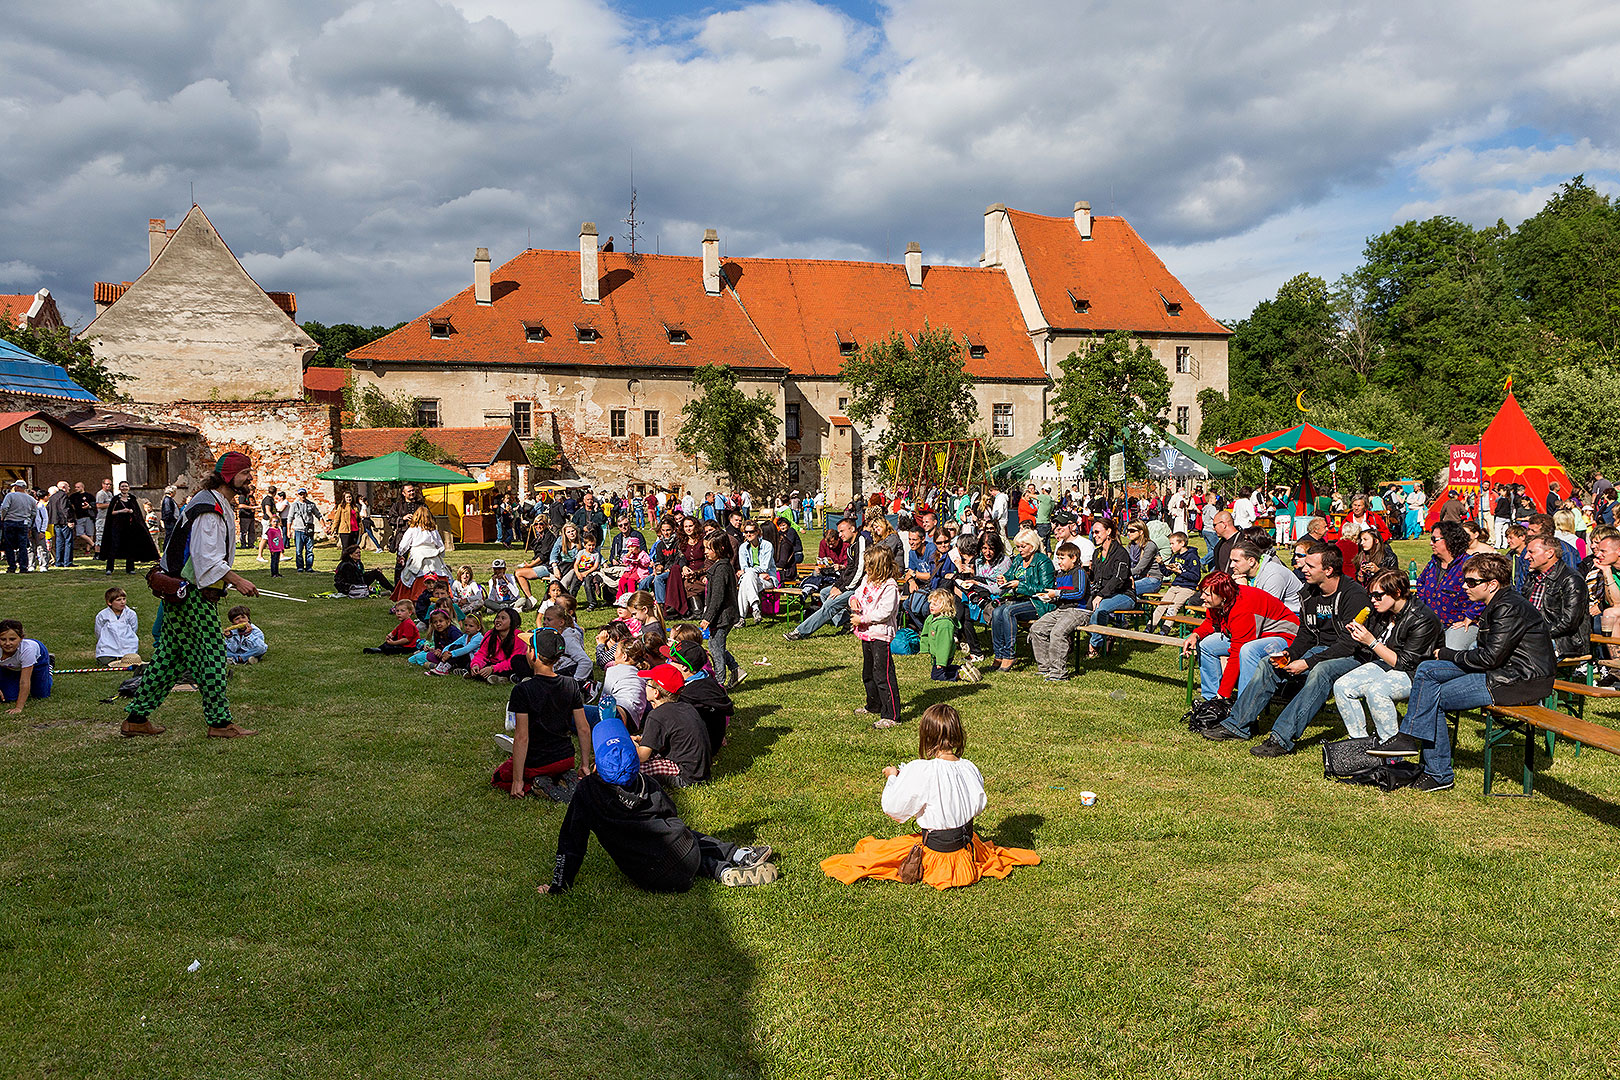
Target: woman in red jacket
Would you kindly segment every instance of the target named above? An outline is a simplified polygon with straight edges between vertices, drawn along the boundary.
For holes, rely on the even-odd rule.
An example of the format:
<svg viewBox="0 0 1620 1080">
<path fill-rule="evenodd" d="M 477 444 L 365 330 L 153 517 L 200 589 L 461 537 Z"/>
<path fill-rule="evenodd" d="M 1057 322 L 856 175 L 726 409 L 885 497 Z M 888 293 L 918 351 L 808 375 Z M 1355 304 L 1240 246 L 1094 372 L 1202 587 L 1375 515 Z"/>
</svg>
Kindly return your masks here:
<svg viewBox="0 0 1620 1080">
<path fill-rule="evenodd" d="M 1232 701 L 1268 656 L 1288 648 L 1299 628 L 1299 617 L 1273 595 L 1258 588 L 1239 585 L 1225 572 L 1217 571 L 1206 576 L 1199 586 L 1207 609 L 1205 621 L 1188 637 L 1183 652 L 1190 655 L 1197 651 L 1199 658 L 1202 695 L 1206 700 L 1217 696 Z M 1229 657 L 1223 673 L 1221 662 L 1222 656 Z"/>
</svg>

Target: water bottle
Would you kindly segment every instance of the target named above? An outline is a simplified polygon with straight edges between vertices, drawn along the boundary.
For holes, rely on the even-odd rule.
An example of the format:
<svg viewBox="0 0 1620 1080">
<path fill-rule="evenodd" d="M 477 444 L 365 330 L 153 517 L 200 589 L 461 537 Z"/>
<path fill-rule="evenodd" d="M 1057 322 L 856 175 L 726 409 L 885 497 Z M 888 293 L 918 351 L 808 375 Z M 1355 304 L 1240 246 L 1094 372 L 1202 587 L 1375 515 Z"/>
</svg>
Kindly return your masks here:
<svg viewBox="0 0 1620 1080">
<path fill-rule="evenodd" d="M 709 628 L 703 628 L 701 632 L 702 638 L 705 642 L 711 639 L 711 635 Z"/>
<path fill-rule="evenodd" d="M 613 694 L 604 689 L 598 704 L 600 717 L 604 719 L 617 718 L 616 705 L 616 700 Z"/>
<path fill-rule="evenodd" d="M 1409 584 L 1415 588 L 1418 581 L 1418 569 L 1415 560 L 1411 560 L 1408 569 Z"/>
<path fill-rule="evenodd" d="M 516 718 L 514 710 L 508 709 L 506 713 L 505 724 L 505 730 L 509 733 L 514 733 L 516 729 Z"/>
</svg>

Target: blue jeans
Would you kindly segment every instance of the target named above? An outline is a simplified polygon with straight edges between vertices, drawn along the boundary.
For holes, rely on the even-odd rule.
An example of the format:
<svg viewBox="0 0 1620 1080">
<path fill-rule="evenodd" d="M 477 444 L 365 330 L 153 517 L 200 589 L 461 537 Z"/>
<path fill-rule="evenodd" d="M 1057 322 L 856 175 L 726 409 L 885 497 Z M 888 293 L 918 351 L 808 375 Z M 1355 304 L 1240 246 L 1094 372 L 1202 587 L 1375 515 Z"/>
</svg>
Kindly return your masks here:
<svg viewBox="0 0 1620 1080">
<path fill-rule="evenodd" d="M 25 522 L 4 522 L 0 527 L 0 536 L 3 542 L 8 571 L 26 572 L 29 568 L 29 525 Z"/>
<path fill-rule="evenodd" d="M 1229 717 L 1223 723 L 1229 730 L 1245 738 L 1252 737 L 1254 724 L 1275 693 L 1290 676 L 1279 674 L 1273 665 L 1265 662 L 1238 696 Z M 1317 688 L 1321 695 L 1315 706 L 1299 725 L 1299 730 L 1319 710 L 1331 694 L 1332 678 Z M 1310 658 L 1324 650 L 1319 646 L 1305 652 L 1304 658 Z M 1356 666 L 1353 662 L 1334 673 L 1334 678 Z M 1324 665 L 1318 664 L 1311 669 L 1312 675 Z M 1277 727 L 1282 726 L 1282 717 L 1278 716 Z M 1292 747 L 1292 740 L 1284 745 Z"/>
<path fill-rule="evenodd" d="M 1214 552 L 1220 541 L 1218 536 L 1211 529 L 1205 529 L 1200 532 L 1207 544 L 1206 554 L 1204 560 L 1205 567 L 1211 570 L 1225 570 L 1225 567 L 1213 567 L 1213 560 Z"/>
<path fill-rule="evenodd" d="M 1134 608 L 1137 599 L 1131 592 L 1123 592 L 1096 602 L 1093 606 L 1093 623 L 1114 624 L 1110 617 L 1113 612 Z M 1093 633 L 1090 637 L 1089 645 L 1092 650 L 1101 649 L 1105 636 Z"/>
<path fill-rule="evenodd" d="M 726 641 L 730 627 L 723 629 L 710 629 L 707 644 L 711 665 L 717 678 L 724 684 L 727 674 L 738 670 L 738 665 L 735 659 L 726 648 Z"/>
<path fill-rule="evenodd" d="M 1158 591 L 1161 585 L 1161 581 L 1155 577 L 1149 576 L 1134 581 L 1133 586 L 1135 594 L 1139 597 L 1146 594 Z"/>
<path fill-rule="evenodd" d="M 1023 600 L 1001 604 L 994 609 L 990 622 L 994 655 L 999 659 L 1012 659 L 1015 651 L 1017 623 L 1032 621 L 1038 614 L 1033 601 Z"/>
<path fill-rule="evenodd" d="M 1202 698 L 1209 699 L 1218 695 L 1222 676 L 1221 658 L 1229 656 L 1230 642 L 1224 634 L 1212 634 L 1201 639 L 1199 645 L 1200 685 Z M 1239 673 L 1234 693 L 1240 697 L 1258 669 L 1270 656 L 1287 650 L 1288 641 L 1282 637 L 1271 636 L 1250 641 L 1240 648 L 1238 657 Z"/>
<path fill-rule="evenodd" d="M 73 566 L 74 543 L 75 533 L 72 525 L 57 525 L 54 540 L 54 552 L 56 564 L 60 566 Z"/>
<path fill-rule="evenodd" d="M 295 568 L 301 571 L 313 570 L 313 533 L 306 531 L 293 533 L 295 545 Z"/>
<path fill-rule="evenodd" d="M 1479 708 L 1492 703 L 1486 675 L 1481 672 L 1469 673 L 1449 661 L 1433 660 L 1420 663 L 1415 672 L 1407 711 L 1399 729 L 1425 745 L 1420 756 L 1424 772 L 1436 780 L 1449 783 L 1453 779 L 1450 733 L 1446 713 Z"/>
<path fill-rule="evenodd" d="M 1304 685 L 1277 717 L 1270 736 L 1286 748 L 1292 748 L 1312 719 L 1321 711 L 1332 694 L 1333 685 L 1339 678 L 1361 666 L 1361 662 L 1351 656 L 1319 661 L 1306 673 Z M 1272 669 L 1272 665 L 1266 664 L 1266 669 Z"/>
<path fill-rule="evenodd" d="M 858 587 L 839 593 L 835 587 L 829 586 L 821 592 L 822 604 L 793 631 L 800 636 L 810 636 L 822 627 L 836 619 L 841 625 L 846 625 L 850 601 L 857 591 Z"/>
<path fill-rule="evenodd" d="M 665 601 L 668 579 L 671 573 L 667 571 L 652 576 L 652 585 L 655 601 L 662 605 Z"/>
</svg>

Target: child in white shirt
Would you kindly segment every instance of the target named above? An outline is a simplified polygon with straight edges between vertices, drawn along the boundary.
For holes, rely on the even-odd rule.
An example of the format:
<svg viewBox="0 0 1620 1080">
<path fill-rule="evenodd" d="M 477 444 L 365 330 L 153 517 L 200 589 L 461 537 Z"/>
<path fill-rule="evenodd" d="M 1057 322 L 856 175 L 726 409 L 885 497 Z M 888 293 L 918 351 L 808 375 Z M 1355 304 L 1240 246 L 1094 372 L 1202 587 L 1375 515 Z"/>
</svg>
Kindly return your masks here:
<svg viewBox="0 0 1620 1080">
<path fill-rule="evenodd" d="M 129 608 L 125 589 L 114 587 L 106 590 L 104 597 L 106 606 L 94 617 L 97 663 L 110 666 L 115 665 L 124 666 L 140 662 L 138 616 L 134 609 Z"/>
</svg>

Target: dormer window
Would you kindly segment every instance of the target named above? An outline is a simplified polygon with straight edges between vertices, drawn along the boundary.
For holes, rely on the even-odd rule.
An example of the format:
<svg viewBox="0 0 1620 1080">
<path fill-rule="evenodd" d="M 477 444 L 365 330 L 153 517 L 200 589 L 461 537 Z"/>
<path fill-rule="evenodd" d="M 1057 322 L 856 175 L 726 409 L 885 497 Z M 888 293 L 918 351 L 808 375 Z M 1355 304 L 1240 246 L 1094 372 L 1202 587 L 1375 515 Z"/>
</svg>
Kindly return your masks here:
<svg viewBox="0 0 1620 1080">
<path fill-rule="evenodd" d="M 430 318 L 430 337 L 436 339 L 448 339 L 451 335 L 452 327 L 450 321 L 444 318 Z"/>
<path fill-rule="evenodd" d="M 971 359 L 984 359 L 987 353 L 986 346 L 979 344 L 969 345 L 969 354 Z"/>
<path fill-rule="evenodd" d="M 856 355 L 859 349 L 858 343 L 855 339 L 852 332 L 845 330 L 835 332 L 839 355 L 847 357 Z"/>
<path fill-rule="evenodd" d="M 1178 301 L 1173 300 L 1161 293 L 1160 297 L 1163 304 L 1168 315 L 1174 317 L 1179 317 L 1182 313 L 1182 304 Z"/>
<path fill-rule="evenodd" d="M 1076 313 L 1083 314 L 1089 313 L 1090 304 L 1089 300 L 1078 297 L 1073 290 L 1066 291 Z"/>
<path fill-rule="evenodd" d="M 587 325 L 575 324 L 576 333 L 578 342 L 585 344 L 591 344 L 596 343 L 599 339 L 599 333 L 593 326 Z"/>
<path fill-rule="evenodd" d="M 683 327 L 676 325 L 672 325 L 666 324 L 665 327 L 669 343 L 675 345 L 686 345 L 689 341 L 689 334 Z"/>
<path fill-rule="evenodd" d="M 524 321 L 524 327 L 525 341 L 533 343 L 542 343 L 546 340 L 548 333 L 543 323 L 536 321 Z"/>
</svg>

